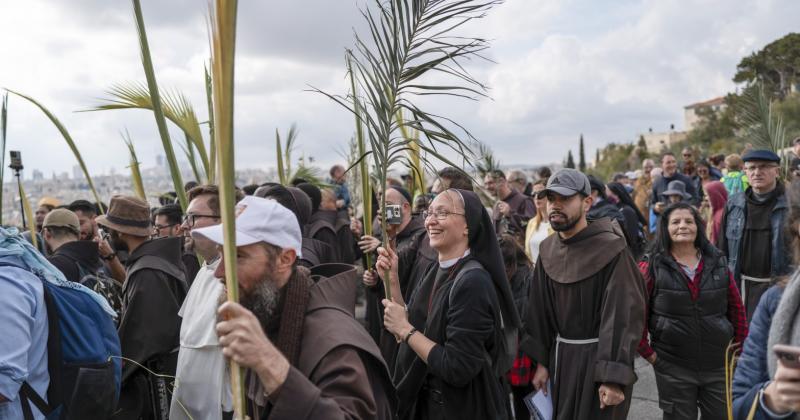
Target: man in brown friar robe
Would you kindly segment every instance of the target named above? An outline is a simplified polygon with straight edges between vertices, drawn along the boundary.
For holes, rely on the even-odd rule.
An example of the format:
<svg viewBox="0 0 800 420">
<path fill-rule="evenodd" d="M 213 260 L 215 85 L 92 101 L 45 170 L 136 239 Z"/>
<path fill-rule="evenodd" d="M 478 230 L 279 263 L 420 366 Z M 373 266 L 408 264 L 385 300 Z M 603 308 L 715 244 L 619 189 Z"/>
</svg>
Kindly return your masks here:
<svg viewBox="0 0 800 420">
<path fill-rule="evenodd" d="M 645 318 L 645 287 L 619 227 L 605 217 L 588 224 L 585 215 L 591 206 L 590 185 L 585 175 L 573 169 L 563 169 L 551 177 L 544 192 L 547 196 L 549 220 L 557 235 L 552 235 L 542 243 L 533 280 L 522 348 L 538 365 L 533 381 L 534 388 L 541 389 L 550 380 L 555 419 L 626 419 L 635 380 L 634 361 Z"/>
</svg>

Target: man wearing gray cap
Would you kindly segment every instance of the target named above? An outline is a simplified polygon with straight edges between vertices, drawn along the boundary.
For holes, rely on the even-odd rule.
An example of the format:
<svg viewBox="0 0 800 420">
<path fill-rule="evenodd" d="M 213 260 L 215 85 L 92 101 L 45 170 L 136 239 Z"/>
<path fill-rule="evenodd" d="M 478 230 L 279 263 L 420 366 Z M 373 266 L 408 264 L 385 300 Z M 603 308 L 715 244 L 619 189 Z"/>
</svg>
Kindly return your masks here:
<svg viewBox="0 0 800 420">
<path fill-rule="evenodd" d="M 592 204 L 590 181 L 584 174 L 574 169 L 562 169 L 550 177 L 545 190 L 540 193 L 546 196 L 549 222 L 556 233 L 542 242 L 530 292 L 530 304 L 526 319 L 525 334 L 521 346 L 525 353 L 538 363 L 532 384 L 535 388 L 552 394 L 555 419 L 623 419 L 627 417 L 633 386 L 637 378 L 634 372 L 634 361 L 644 325 L 646 293 L 645 286 L 619 227 L 605 217 L 589 223 L 585 216 Z"/>
<path fill-rule="evenodd" d="M 302 252 L 302 239 L 297 217 L 289 210 L 273 200 L 250 196 L 237 203 L 236 220 L 237 271 L 241 304 L 227 301 L 219 309 L 220 320 L 216 328 L 224 355 L 246 368 L 245 382 L 248 416 L 255 419 L 328 419 L 337 418 L 386 419 L 393 418 L 394 411 L 392 383 L 386 366 L 377 347 L 365 330 L 354 318 L 357 278 L 352 270 L 341 275 L 312 280 L 308 270 L 296 264 Z M 222 224 L 193 230 L 192 235 L 204 237 L 219 244 L 224 243 Z M 225 265 L 231 263 L 223 257 L 214 275 L 219 278 L 225 278 Z"/>
</svg>

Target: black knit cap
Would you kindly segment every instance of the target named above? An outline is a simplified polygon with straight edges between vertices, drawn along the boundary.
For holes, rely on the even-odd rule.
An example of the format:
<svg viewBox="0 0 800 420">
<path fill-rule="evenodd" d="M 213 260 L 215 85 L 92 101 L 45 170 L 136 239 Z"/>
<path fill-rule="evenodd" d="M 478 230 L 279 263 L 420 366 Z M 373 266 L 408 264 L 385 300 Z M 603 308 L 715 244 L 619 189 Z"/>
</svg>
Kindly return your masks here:
<svg viewBox="0 0 800 420">
<path fill-rule="evenodd" d="M 389 188 L 394 190 L 401 194 L 409 204 L 410 206 L 412 203 L 412 197 L 409 191 L 406 189 L 402 187 L 393 185 L 389 187 Z"/>
</svg>

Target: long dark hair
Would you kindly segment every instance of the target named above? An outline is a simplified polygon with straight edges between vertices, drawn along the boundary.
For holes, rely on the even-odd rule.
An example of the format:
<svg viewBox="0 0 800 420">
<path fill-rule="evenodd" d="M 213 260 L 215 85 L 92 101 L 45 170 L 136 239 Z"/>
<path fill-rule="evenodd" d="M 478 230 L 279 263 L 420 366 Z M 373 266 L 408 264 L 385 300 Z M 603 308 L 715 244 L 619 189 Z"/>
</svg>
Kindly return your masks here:
<svg viewBox="0 0 800 420">
<path fill-rule="evenodd" d="M 711 244 L 705 234 L 705 225 L 698 211 L 691 205 L 685 202 L 680 202 L 669 205 L 662 213 L 659 218 L 655 237 L 648 253 L 651 258 L 660 255 L 669 255 L 671 250 L 672 241 L 668 230 L 669 224 L 669 220 L 671 213 L 677 210 L 687 210 L 692 214 L 694 221 L 697 226 L 697 234 L 694 243 L 695 247 L 704 255 L 708 255 L 713 253 L 715 249 Z"/>
<path fill-rule="evenodd" d="M 639 221 L 643 226 L 648 226 L 648 221 L 640 211 L 636 205 L 634 201 L 630 195 L 622 184 L 617 182 L 612 182 L 607 184 L 607 186 L 619 199 L 621 204 L 625 204 L 634 210 Z"/>
</svg>

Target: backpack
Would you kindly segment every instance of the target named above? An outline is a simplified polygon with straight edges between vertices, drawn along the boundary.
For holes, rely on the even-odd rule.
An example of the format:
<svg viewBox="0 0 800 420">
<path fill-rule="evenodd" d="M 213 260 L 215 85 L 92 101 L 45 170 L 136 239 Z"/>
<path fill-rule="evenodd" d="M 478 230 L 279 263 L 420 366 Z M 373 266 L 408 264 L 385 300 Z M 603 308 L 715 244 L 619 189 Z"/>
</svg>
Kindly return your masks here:
<svg viewBox="0 0 800 420">
<path fill-rule="evenodd" d="M 518 327 L 506 325 L 501 309 L 500 312 L 500 330 L 496 333 L 500 336 L 498 341 L 499 345 L 497 353 L 497 359 L 493 364 L 494 372 L 497 377 L 501 377 L 507 374 L 512 367 L 517 356 L 517 349 Z M 483 269 L 483 266 L 476 260 L 470 258 L 464 265 L 456 276 L 451 287 L 448 298 L 449 305 L 452 305 L 453 292 L 458 282 L 466 272 L 476 269 Z"/>
<path fill-rule="evenodd" d="M 729 196 L 743 191 L 747 188 L 748 181 L 746 175 L 738 171 L 730 173 L 722 178 L 723 183 L 728 192 Z"/>
<path fill-rule="evenodd" d="M 101 296 L 105 298 L 111 307 L 117 314 L 117 320 L 121 320 L 122 306 L 122 285 L 116 280 L 107 276 L 102 272 L 92 272 L 84 267 L 82 264 L 76 262 L 79 273 L 79 283 L 83 285 L 97 293 Z"/>
<path fill-rule="evenodd" d="M 26 267 L 5 263 L 0 266 L 11 266 L 32 272 L 42 280 L 48 323 L 48 371 L 50 379 L 46 402 L 26 381 L 22 384 L 19 395 L 24 420 L 33 420 L 33 413 L 31 404 L 50 420 L 107 419 L 113 415 L 119 397 L 121 376 L 120 342 L 112 319 L 97 302 L 84 292 L 51 283 Z"/>
</svg>

